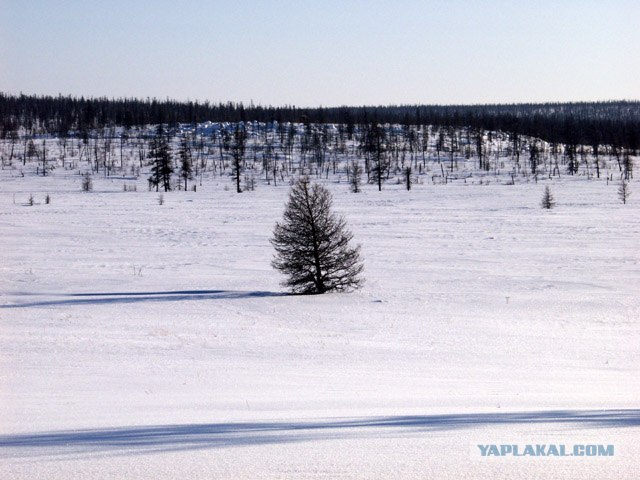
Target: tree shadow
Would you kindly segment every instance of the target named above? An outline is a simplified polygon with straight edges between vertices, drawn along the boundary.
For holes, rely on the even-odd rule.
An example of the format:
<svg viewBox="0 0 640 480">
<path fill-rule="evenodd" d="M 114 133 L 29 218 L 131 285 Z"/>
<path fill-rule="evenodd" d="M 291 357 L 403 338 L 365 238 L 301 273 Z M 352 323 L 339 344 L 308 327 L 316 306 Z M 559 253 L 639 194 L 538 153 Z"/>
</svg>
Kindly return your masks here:
<svg viewBox="0 0 640 480">
<path fill-rule="evenodd" d="M 45 307 L 67 305 L 94 305 L 148 302 L 158 302 L 204 300 L 237 299 L 257 298 L 287 296 L 287 293 L 266 291 L 242 291 L 220 290 L 183 290 L 177 291 L 133 292 L 115 292 L 65 294 L 61 295 L 53 294 L 51 296 L 63 297 L 63 299 L 38 301 L 7 305 L 0 305 L 0 308 L 9 309 L 33 307 Z"/>
<path fill-rule="evenodd" d="M 544 411 L 517 413 L 458 414 L 327 419 L 311 421 L 285 422 L 280 421 L 143 426 L 33 433 L 0 436 L 0 453 L 26 457 L 45 455 L 84 455 L 97 454 L 126 455 L 188 450 L 209 449 L 255 445 L 352 438 L 378 438 L 384 436 L 402 436 L 439 431 L 446 431 L 502 425 L 561 424 L 571 428 L 609 428 L 640 427 L 640 409 L 622 410 L 570 411 Z"/>
</svg>

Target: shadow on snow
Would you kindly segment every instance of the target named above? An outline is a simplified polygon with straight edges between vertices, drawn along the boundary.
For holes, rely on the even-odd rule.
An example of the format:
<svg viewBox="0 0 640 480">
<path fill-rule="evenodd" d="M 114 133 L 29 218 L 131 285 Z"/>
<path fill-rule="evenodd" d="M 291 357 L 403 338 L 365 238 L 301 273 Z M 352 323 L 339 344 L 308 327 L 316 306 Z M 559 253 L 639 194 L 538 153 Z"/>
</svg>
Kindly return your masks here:
<svg viewBox="0 0 640 480">
<path fill-rule="evenodd" d="M 290 294 L 280 292 L 260 291 L 201 290 L 184 290 L 180 291 L 137 292 L 91 293 L 83 293 L 59 295 L 54 294 L 51 296 L 60 296 L 64 299 L 39 301 L 7 305 L 0 305 L 0 308 L 6 308 L 45 307 L 63 305 L 95 305 L 125 303 L 181 301 L 196 300 L 237 299 L 286 296 Z"/>
<path fill-rule="evenodd" d="M 571 411 L 547 411 L 516 413 L 450 414 L 438 415 L 377 417 L 290 422 L 275 421 L 270 422 L 219 423 L 172 425 L 142 426 L 19 434 L 0 436 L 0 451 L 12 457 L 20 456 L 104 454 L 125 455 L 187 450 L 210 449 L 248 445 L 256 445 L 334 439 L 396 437 L 414 434 L 427 434 L 432 431 L 442 431 L 501 425 L 547 424 L 565 425 L 571 428 L 615 428 L 640 426 L 640 409 L 623 410 Z"/>
</svg>

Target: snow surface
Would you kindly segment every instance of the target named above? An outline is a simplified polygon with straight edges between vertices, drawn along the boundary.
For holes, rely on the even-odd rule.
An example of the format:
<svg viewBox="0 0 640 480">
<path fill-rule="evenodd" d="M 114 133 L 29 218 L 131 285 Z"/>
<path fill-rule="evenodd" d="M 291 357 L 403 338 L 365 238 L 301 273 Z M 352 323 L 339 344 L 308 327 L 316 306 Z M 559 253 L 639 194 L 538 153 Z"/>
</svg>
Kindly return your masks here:
<svg viewBox="0 0 640 480">
<path fill-rule="evenodd" d="M 269 266 L 273 252 L 268 240 L 275 222 L 281 217 L 289 186 L 262 186 L 237 195 L 225 179 L 205 183 L 197 192 L 167 192 L 162 207 L 153 191 L 122 192 L 122 180 L 96 178 L 94 193 L 81 193 L 79 176 L 22 177 L 4 172 L 0 176 L 0 479 L 149 478 L 637 478 L 640 425 L 640 192 L 622 206 L 613 183 L 567 179 L 515 185 L 418 185 L 409 193 L 396 184 L 351 194 L 346 183 L 330 183 L 336 210 L 345 215 L 365 258 L 366 285 L 358 292 L 307 297 L 283 295 L 280 275 Z M 476 443 L 580 443 L 615 444 L 613 458 L 541 458 L 481 459 Z M 538 207 L 545 184 L 550 184 L 559 206 L 549 212 Z M 32 192 L 36 205 L 24 205 Z M 44 194 L 51 193 L 51 205 L 44 204 Z"/>
</svg>

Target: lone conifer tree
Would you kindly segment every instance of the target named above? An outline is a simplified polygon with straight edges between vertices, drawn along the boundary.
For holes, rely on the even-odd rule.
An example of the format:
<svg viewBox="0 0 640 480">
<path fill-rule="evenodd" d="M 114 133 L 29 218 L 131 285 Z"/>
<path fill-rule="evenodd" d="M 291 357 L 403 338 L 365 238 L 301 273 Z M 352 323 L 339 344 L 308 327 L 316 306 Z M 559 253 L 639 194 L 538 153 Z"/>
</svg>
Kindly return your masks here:
<svg viewBox="0 0 640 480">
<path fill-rule="evenodd" d="M 541 203 L 542 208 L 546 209 L 550 209 L 554 207 L 555 206 L 555 202 L 553 197 L 549 186 L 546 186 L 545 189 Z"/>
<path fill-rule="evenodd" d="M 618 193 L 620 200 L 624 203 L 622 204 L 626 204 L 630 194 L 631 194 L 628 183 L 627 181 L 623 179 L 620 184 L 619 188 L 618 189 Z"/>
<path fill-rule="evenodd" d="M 331 210 L 332 204 L 332 196 L 326 188 L 317 184 L 311 185 L 309 179 L 305 177 L 299 180 L 293 187 L 285 209 L 283 222 L 276 224 L 271 242 L 277 251 L 272 266 L 289 277 L 282 284 L 291 288 L 294 293 L 309 294 L 324 293 L 330 291 L 343 291 L 358 288 L 363 283 L 360 277 L 363 267 L 359 253 L 360 247 L 349 247 L 353 234 L 347 230 L 344 218 L 336 216 Z"/>
</svg>

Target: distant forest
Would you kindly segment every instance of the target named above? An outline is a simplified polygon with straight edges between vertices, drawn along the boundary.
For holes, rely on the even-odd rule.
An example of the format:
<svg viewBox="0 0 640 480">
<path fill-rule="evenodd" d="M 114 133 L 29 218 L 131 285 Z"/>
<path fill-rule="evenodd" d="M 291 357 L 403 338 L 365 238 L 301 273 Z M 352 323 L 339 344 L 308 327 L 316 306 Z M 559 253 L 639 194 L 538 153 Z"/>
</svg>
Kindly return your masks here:
<svg viewBox="0 0 640 480">
<path fill-rule="evenodd" d="M 299 108 L 294 106 L 273 107 L 229 102 L 214 104 L 208 102 L 121 98 L 117 99 L 62 96 L 11 95 L 0 92 L 0 137 L 4 139 L 13 136 L 20 128 L 31 134 L 49 134 L 63 137 L 75 133 L 116 126 L 128 128 L 159 124 L 171 126 L 204 122 L 290 122 L 310 124 L 340 124 L 348 126 L 377 124 L 430 125 L 444 127 L 465 127 L 532 137 L 556 144 L 561 143 L 573 145 L 607 145 L 637 152 L 640 146 L 640 101 L 626 101 L 566 103 L 473 105 L 419 105 Z"/>
</svg>

